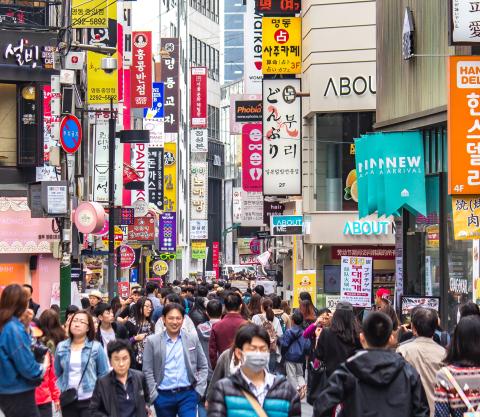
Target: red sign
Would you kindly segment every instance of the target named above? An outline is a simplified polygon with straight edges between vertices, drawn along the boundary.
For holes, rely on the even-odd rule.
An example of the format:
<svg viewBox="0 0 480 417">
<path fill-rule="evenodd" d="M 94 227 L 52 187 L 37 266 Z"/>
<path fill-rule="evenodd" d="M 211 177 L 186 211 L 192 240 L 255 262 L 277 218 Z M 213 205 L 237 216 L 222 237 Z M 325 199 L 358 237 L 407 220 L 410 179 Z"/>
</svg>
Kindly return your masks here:
<svg viewBox="0 0 480 417">
<path fill-rule="evenodd" d="M 139 108 L 152 107 L 152 39 L 151 32 L 133 32 L 133 61 L 131 79 L 131 88 L 132 108 Z"/>
<path fill-rule="evenodd" d="M 351 247 L 331 246 L 331 259 L 341 259 L 342 256 L 361 257 L 370 257 L 376 260 L 395 260 L 395 247 L 391 246 L 386 246 L 359 246 Z"/>
<path fill-rule="evenodd" d="M 213 269 L 215 272 L 217 281 L 219 278 L 219 242 L 212 242 L 213 251 L 212 252 L 212 263 Z"/>
<path fill-rule="evenodd" d="M 133 225 L 128 226 L 128 241 L 132 241 L 143 242 L 147 241 L 151 242 L 154 241 L 155 233 L 155 221 L 153 217 L 136 217 Z"/>
<path fill-rule="evenodd" d="M 301 0 L 255 0 L 255 13 L 263 15 L 280 16 L 290 16 L 301 13 Z"/>
<path fill-rule="evenodd" d="M 258 192 L 262 192 L 263 187 L 262 170 L 263 172 L 262 142 L 262 123 L 257 123 L 255 124 L 244 124 L 242 128 L 242 187 L 244 191 Z"/>
<path fill-rule="evenodd" d="M 124 245 L 119 247 L 120 253 L 120 267 L 123 269 L 127 269 L 131 267 L 134 263 L 135 261 L 135 252 L 131 247 L 127 245 Z M 116 253 L 114 259 L 114 263 L 116 267 L 117 265 L 117 253 Z"/>
<path fill-rule="evenodd" d="M 123 298 L 128 298 L 130 293 L 129 282 L 117 282 L 117 288 L 118 296 L 122 297 Z"/>
<path fill-rule="evenodd" d="M 191 128 L 207 128 L 207 67 L 192 67 L 191 70 Z"/>
<path fill-rule="evenodd" d="M 76 116 L 72 115 L 66 115 L 62 120 L 60 126 L 60 141 L 61 145 L 65 152 L 70 153 L 75 153 L 78 149 L 81 143 L 82 139 L 82 129 L 81 124 L 79 120 Z"/>
<path fill-rule="evenodd" d="M 250 243 L 250 249 L 251 253 L 255 255 L 259 255 L 260 253 L 261 248 L 261 244 L 259 239 L 252 239 Z"/>
</svg>

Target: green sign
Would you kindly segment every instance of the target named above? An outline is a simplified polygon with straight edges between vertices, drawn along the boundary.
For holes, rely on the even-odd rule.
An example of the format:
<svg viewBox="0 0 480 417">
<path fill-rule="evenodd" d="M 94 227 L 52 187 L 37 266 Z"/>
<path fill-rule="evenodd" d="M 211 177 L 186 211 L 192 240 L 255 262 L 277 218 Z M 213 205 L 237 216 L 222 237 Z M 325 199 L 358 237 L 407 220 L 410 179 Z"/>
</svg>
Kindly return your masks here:
<svg viewBox="0 0 480 417">
<path fill-rule="evenodd" d="M 192 241 L 191 244 L 191 258 L 194 259 L 201 260 L 206 259 L 207 255 L 206 250 L 206 241 Z"/>
</svg>

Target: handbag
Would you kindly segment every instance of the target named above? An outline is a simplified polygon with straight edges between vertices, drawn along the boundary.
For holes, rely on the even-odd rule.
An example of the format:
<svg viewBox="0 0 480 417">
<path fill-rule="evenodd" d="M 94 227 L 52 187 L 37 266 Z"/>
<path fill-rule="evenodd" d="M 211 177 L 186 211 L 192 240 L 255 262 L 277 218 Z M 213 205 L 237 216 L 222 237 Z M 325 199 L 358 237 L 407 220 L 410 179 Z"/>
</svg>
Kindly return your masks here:
<svg viewBox="0 0 480 417">
<path fill-rule="evenodd" d="M 308 368 L 307 381 L 307 396 L 306 400 L 308 404 L 313 405 L 316 399 L 326 386 L 327 386 L 328 380 L 325 363 L 321 362 L 319 367 L 315 369 L 312 362 Z"/>
<path fill-rule="evenodd" d="M 78 390 L 80 386 L 84 376 L 90 360 L 93 348 L 93 344 L 90 350 L 86 365 L 83 371 L 79 382 L 77 388 L 72 387 L 60 393 L 60 404 L 62 409 L 78 400 Z"/>
<path fill-rule="evenodd" d="M 455 379 L 448 368 L 446 366 L 443 370 L 449 381 L 453 386 L 456 391 L 459 395 L 466 406 L 468 411 L 462 415 L 465 417 L 480 417 L 480 405 L 476 411 L 464 392 Z"/>
<path fill-rule="evenodd" d="M 253 408 L 256 413 L 258 417 L 268 417 L 267 413 L 265 411 L 255 397 L 246 391 L 242 390 L 243 395 L 245 396 L 247 400 Z"/>
</svg>

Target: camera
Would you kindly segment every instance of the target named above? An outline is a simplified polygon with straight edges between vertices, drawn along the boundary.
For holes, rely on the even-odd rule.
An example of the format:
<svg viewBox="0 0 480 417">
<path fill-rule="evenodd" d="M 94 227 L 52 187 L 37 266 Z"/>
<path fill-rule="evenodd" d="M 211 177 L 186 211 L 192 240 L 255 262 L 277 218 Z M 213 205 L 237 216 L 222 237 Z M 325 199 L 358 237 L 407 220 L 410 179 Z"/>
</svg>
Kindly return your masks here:
<svg viewBox="0 0 480 417">
<path fill-rule="evenodd" d="M 107 73 L 111 73 L 117 69 L 117 59 L 111 57 L 101 58 L 101 69 Z"/>
<path fill-rule="evenodd" d="M 44 361 L 43 360 L 45 356 L 49 350 L 47 346 L 38 341 L 37 341 L 32 344 L 31 349 L 36 361 L 40 363 Z"/>
</svg>

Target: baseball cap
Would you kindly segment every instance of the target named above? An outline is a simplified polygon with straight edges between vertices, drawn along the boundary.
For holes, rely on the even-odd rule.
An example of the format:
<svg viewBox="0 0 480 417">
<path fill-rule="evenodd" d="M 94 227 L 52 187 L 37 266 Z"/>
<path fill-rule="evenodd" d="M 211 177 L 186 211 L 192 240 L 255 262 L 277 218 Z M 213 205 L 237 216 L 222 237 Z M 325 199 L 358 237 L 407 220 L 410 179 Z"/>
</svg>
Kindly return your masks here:
<svg viewBox="0 0 480 417">
<path fill-rule="evenodd" d="M 391 296 L 391 293 L 389 289 L 383 288 L 379 288 L 376 293 L 376 298 L 389 299 L 387 298 Z"/>
</svg>

